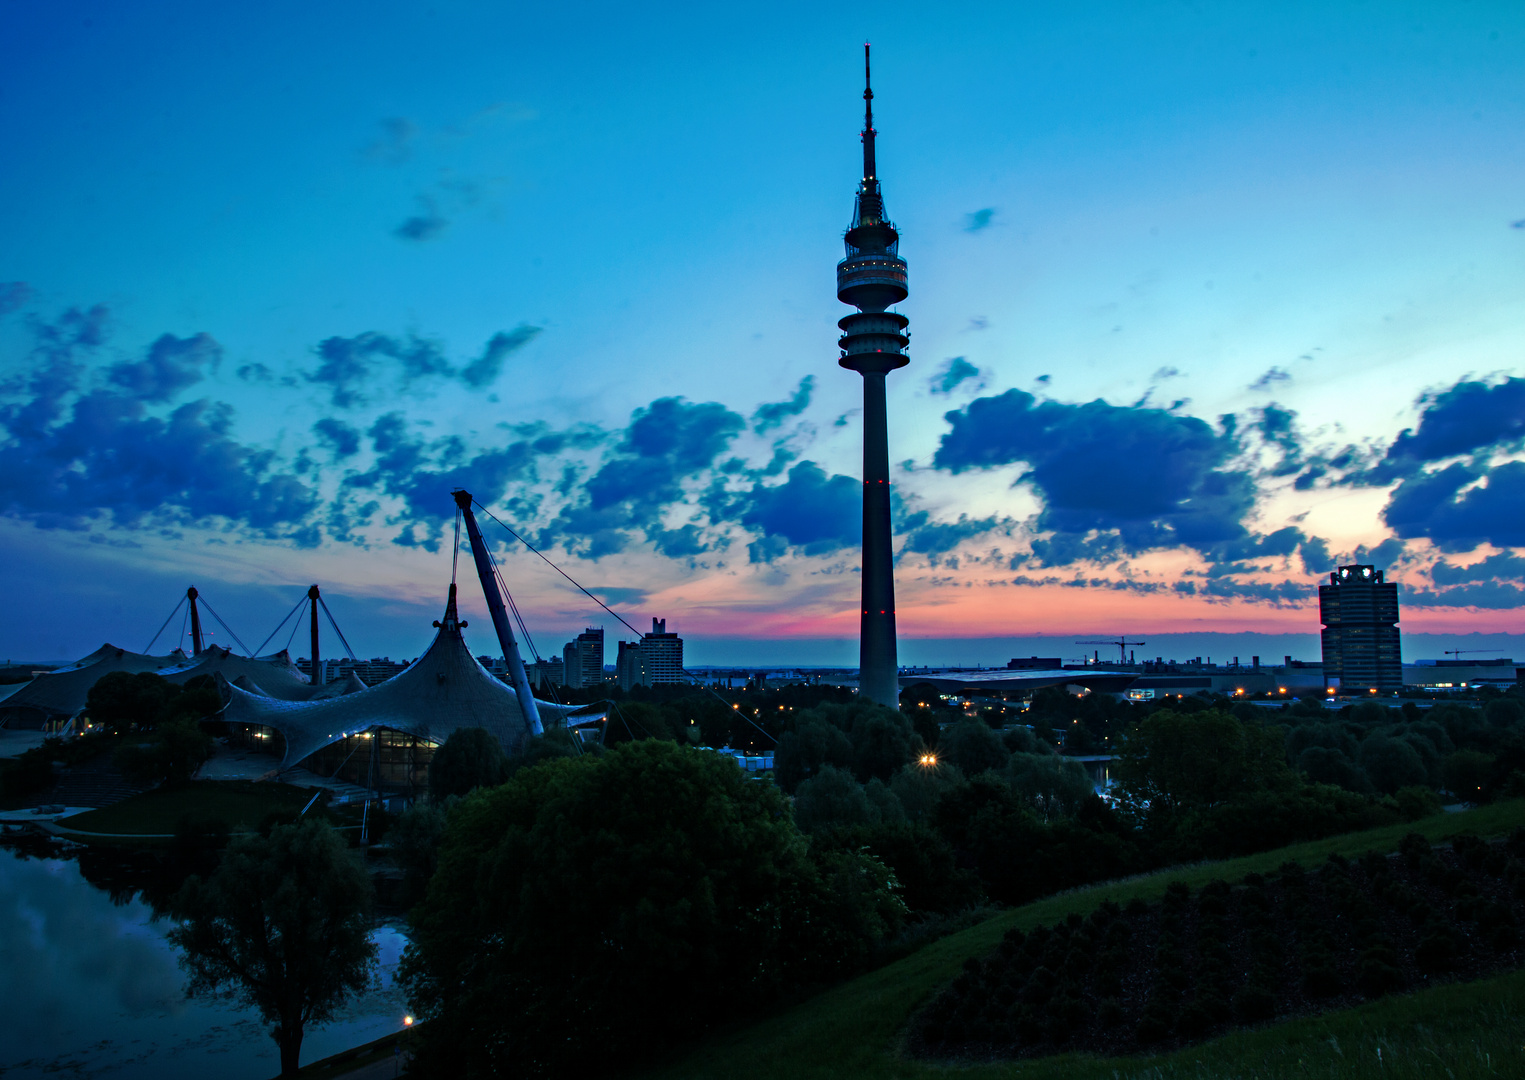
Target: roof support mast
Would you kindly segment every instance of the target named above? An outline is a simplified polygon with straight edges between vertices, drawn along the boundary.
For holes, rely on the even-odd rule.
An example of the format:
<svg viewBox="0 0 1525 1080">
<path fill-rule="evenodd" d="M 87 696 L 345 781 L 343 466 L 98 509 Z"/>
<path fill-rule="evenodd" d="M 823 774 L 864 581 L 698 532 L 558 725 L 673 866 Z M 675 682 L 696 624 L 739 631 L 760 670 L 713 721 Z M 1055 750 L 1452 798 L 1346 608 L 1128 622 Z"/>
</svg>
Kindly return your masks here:
<svg viewBox="0 0 1525 1080">
<path fill-rule="evenodd" d="M 197 589 L 193 586 L 187 589 L 193 651 L 193 656 L 199 656 L 204 650 L 202 630 L 197 601 L 199 595 Z"/>
<path fill-rule="evenodd" d="M 490 556 L 472 510 L 472 495 L 464 490 L 457 490 L 452 494 L 463 517 L 480 581 L 502 652 L 508 667 L 511 682 L 531 734 L 538 737 L 544 733 L 536 702 L 529 685 L 522 659 L 497 582 Z"/>
<path fill-rule="evenodd" d="M 320 646 L 318 612 L 320 592 L 318 587 L 315 583 L 308 591 L 310 615 L 311 661 L 311 684 L 320 687 L 324 685 L 319 649 Z"/>
</svg>

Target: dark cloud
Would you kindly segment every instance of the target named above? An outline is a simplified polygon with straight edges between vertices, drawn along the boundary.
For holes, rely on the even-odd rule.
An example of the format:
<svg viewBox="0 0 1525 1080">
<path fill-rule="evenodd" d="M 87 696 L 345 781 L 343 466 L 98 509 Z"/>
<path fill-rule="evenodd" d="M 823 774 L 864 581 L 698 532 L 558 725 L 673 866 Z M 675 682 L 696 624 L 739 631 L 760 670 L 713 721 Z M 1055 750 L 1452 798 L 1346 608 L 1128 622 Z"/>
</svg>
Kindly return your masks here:
<svg viewBox="0 0 1525 1080">
<path fill-rule="evenodd" d="M 1055 563 L 1182 545 L 1205 551 L 1248 535 L 1242 521 L 1255 503 L 1253 478 L 1228 466 L 1240 447 L 1232 434 L 1219 432 L 1200 419 L 1155 408 L 1114 406 L 1099 400 L 1077 405 L 1041 400 L 1015 388 L 997 396 L 976 399 L 965 408 L 944 414 L 952 430 L 945 434 L 934 457 L 934 466 L 955 472 L 1021 462 L 1029 467 L 1020 479 L 1033 485 L 1045 503 L 1036 523 L 1039 531 L 1055 535 L 1033 547 L 1047 561 Z"/>
<path fill-rule="evenodd" d="M 1181 376 L 1180 370 L 1173 366 L 1163 366 L 1155 371 L 1151 377 L 1151 381 L 1160 381 Z"/>
<path fill-rule="evenodd" d="M 497 379 L 508 356 L 522 348 L 534 339 L 543 328 L 522 323 L 512 331 L 500 331 L 490 339 L 482 355 L 465 366 L 460 373 L 461 380 L 469 387 L 480 388 L 489 385 Z"/>
<path fill-rule="evenodd" d="M 219 344 L 207 334 L 202 333 L 189 338 L 179 338 L 165 333 L 153 343 L 141 361 L 116 363 L 107 370 L 107 380 L 143 401 L 161 403 L 169 400 L 204 377 L 204 369 L 217 366 L 223 353 Z"/>
<path fill-rule="evenodd" d="M 644 605 L 649 594 L 647 590 L 634 587 L 612 586 L 590 586 L 590 591 L 604 602 L 612 607 L 638 607 Z"/>
<path fill-rule="evenodd" d="M 903 551 L 936 557 L 951 551 L 964 541 L 1009 524 L 1005 519 L 994 517 L 972 519 L 962 514 L 956 522 L 942 523 L 928 521 L 925 514 L 911 515 L 899 530 L 906 533 L 906 541 Z"/>
<path fill-rule="evenodd" d="M 1525 547 L 1525 463 L 1515 461 L 1489 468 L 1457 462 L 1435 472 L 1415 474 L 1399 483 L 1381 514 L 1385 523 L 1402 539 L 1428 538 L 1444 552 L 1469 551 L 1486 542 L 1498 547 Z"/>
<path fill-rule="evenodd" d="M 513 481 L 534 479 L 537 458 L 558 453 L 569 445 L 571 435 L 547 431 L 535 436 L 526 435 L 503 447 L 473 452 L 457 435 L 430 441 L 414 435 L 401 413 L 392 412 L 377 419 L 367 433 L 376 457 L 370 469 L 347 479 L 349 488 L 373 490 L 400 500 L 403 509 L 388 523 L 406 525 L 392 543 L 437 551 L 449 513 L 451 490 L 465 487 L 484 506 L 501 502 Z"/>
<path fill-rule="evenodd" d="M 314 433 L 322 443 L 328 447 L 335 457 L 340 459 L 352 456 L 359 451 L 361 435 L 359 431 L 340 420 L 326 417 L 316 422 L 313 426 Z"/>
<path fill-rule="evenodd" d="M 316 542 L 307 520 L 318 504 L 315 493 L 294 476 L 277 468 L 273 453 L 244 446 L 232 434 L 233 409 L 227 404 L 203 400 L 183 404 L 166 415 L 150 414 L 146 403 L 161 400 L 184 384 L 185 372 L 208 360 L 215 347 L 210 338 L 160 338 L 142 363 L 110 368 L 115 384 L 126 384 L 126 392 L 111 387 L 87 390 L 82 355 L 105 341 L 106 308 L 97 306 L 85 313 L 73 308 L 54 323 L 35 322 L 36 342 L 30 375 L 0 389 L 0 512 L 47 527 L 79 529 L 98 521 L 129 527 L 146 521 L 179 523 L 217 519 L 245 525 L 261 535 Z"/>
<path fill-rule="evenodd" d="M 1280 452 L 1280 460 L 1271 470 L 1272 476 L 1285 476 L 1300 471 L 1304 466 L 1302 442 L 1296 429 L 1296 412 L 1272 403 L 1263 408 L 1251 411 L 1251 426 L 1259 432 L 1265 443 Z"/>
<path fill-rule="evenodd" d="M 754 429 L 760 434 L 780 426 L 787 420 L 804 412 L 811 402 L 815 380 L 813 375 L 808 375 L 802 378 L 792 397 L 782 402 L 764 403 L 757 408 L 752 417 Z"/>
<path fill-rule="evenodd" d="M 400 239 L 415 242 L 423 242 L 436 238 L 448 227 L 449 222 L 440 212 L 436 201 L 428 196 L 418 196 L 419 212 L 405 219 L 393 229 L 393 235 Z"/>
<path fill-rule="evenodd" d="M 582 486 L 582 499 L 566 506 L 541 535 L 543 542 L 559 542 L 587 557 L 596 558 L 623 550 L 638 532 L 669 557 L 691 557 L 707 548 L 700 542 L 698 526 L 668 530 L 661 520 L 669 507 L 684 500 L 684 483 L 711 468 L 745 426 L 742 417 L 717 403 L 692 404 L 680 398 L 661 398 L 636 411 L 613 452 Z"/>
<path fill-rule="evenodd" d="M 1290 381 L 1292 376 L 1281 367 L 1272 367 L 1250 384 L 1249 389 L 1253 391 L 1268 391 L 1276 384 Z"/>
<path fill-rule="evenodd" d="M 1384 569 L 1392 567 L 1406 554 L 1404 541 L 1396 538 L 1389 538 L 1370 548 L 1358 546 L 1350 557 L 1350 564 L 1369 564 Z"/>
<path fill-rule="evenodd" d="M 961 384 L 972 378 L 979 377 L 980 369 L 960 356 L 948 359 L 929 379 L 929 388 L 933 394 L 948 394 Z"/>
<path fill-rule="evenodd" d="M 1525 583 L 1525 559 L 1510 553 L 1497 553 L 1473 564 L 1462 566 L 1442 561 L 1433 565 L 1430 572 L 1433 581 L 1439 586 L 1447 586 L 1503 580 Z"/>
<path fill-rule="evenodd" d="M 317 369 L 304 375 L 307 382 L 329 386 L 331 403 L 338 408 L 355 408 L 368 402 L 367 392 L 398 382 L 404 388 L 418 380 L 458 378 L 467 386 L 477 390 L 496 380 L 507 357 L 533 340 L 540 332 L 540 328 L 522 324 L 514 330 L 494 334 L 481 355 L 457 370 L 434 342 L 412 335 L 402 339 L 370 330 L 352 337 L 328 337 L 316 349 L 320 362 Z"/>
<path fill-rule="evenodd" d="M 1492 610 L 1507 610 L 1525 607 L 1525 588 L 1513 583 L 1489 581 L 1463 585 L 1441 590 L 1405 589 L 1402 594 L 1402 601 L 1406 606 L 1421 607 L 1469 608 Z"/>
<path fill-rule="evenodd" d="M 1351 478 L 1356 483 L 1383 484 L 1417 475 L 1424 465 L 1486 450 L 1520 448 L 1525 442 L 1525 378 L 1511 377 L 1493 385 L 1479 381 L 1459 382 L 1447 390 L 1419 399 L 1422 406 L 1418 426 L 1400 433 L 1375 468 Z"/>
<path fill-rule="evenodd" d="M 240 380 L 248 382 L 268 382 L 273 380 L 274 374 L 269 367 L 262 363 L 253 362 L 239 366 L 235 373 Z"/>
<path fill-rule="evenodd" d="M 1212 578 L 1202 582 L 1193 591 L 1179 587 L 1195 584 L 1191 582 L 1177 582 L 1177 591 L 1196 595 L 1211 602 L 1222 603 L 1244 601 L 1263 603 L 1282 608 L 1294 608 L 1304 606 L 1316 593 L 1312 586 L 1294 581 L 1267 582 L 1243 582 L 1225 578 Z"/>
<path fill-rule="evenodd" d="M 807 556 L 828 554 L 842 549 L 862 546 L 862 482 L 841 474 L 828 475 L 818 464 L 807 460 L 793 465 L 784 484 L 769 486 L 758 484 L 732 501 L 734 519 L 763 535 L 749 546 L 749 556 L 752 562 L 769 562 L 793 549 Z"/>
<path fill-rule="evenodd" d="M 984 230 L 991 225 L 996 209 L 992 208 L 983 208 L 965 215 L 964 231 L 974 233 Z"/>
<path fill-rule="evenodd" d="M 33 290 L 26 282 L 0 282 L 0 316 L 7 315 L 23 307 L 32 296 Z"/>
<path fill-rule="evenodd" d="M 1317 537 L 1306 537 L 1300 546 L 1300 554 L 1303 571 L 1308 574 L 1322 574 L 1334 572 L 1334 562 L 1326 541 Z"/>
</svg>

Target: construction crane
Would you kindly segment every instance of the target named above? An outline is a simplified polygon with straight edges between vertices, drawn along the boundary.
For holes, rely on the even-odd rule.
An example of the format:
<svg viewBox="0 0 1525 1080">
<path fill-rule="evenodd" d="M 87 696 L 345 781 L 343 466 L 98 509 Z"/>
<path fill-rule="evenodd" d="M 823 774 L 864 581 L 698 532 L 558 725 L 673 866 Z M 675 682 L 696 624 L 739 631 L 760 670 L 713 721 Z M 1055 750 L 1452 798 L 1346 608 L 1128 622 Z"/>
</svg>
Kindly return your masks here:
<svg viewBox="0 0 1525 1080">
<path fill-rule="evenodd" d="M 1490 649 L 1456 650 L 1445 650 L 1443 654 L 1458 657 L 1465 654 L 1498 652 L 1503 651 L 1501 648 L 1492 648 Z"/>
<path fill-rule="evenodd" d="M 1136 645 L 1141 646 L 1147 643 L 1143 641 L 1129 641 L 1120 636 L 1116 639 L 1075 641 L 1076 644 L 1102 645 L 1114 645 L 1120 648 L 1120 664 L 1127 664 L 1127 647 Z"/>
</svg>

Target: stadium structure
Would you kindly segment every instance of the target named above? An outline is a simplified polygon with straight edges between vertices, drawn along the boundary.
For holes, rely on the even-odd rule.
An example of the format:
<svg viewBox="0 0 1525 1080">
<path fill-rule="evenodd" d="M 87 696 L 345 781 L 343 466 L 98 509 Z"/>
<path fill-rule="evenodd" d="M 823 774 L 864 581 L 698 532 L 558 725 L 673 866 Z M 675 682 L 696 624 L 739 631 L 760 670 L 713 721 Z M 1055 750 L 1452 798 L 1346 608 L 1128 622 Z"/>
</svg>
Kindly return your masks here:
<svg viewBox="0 0 1525 1080">
<path fill-rule="evenodd" d="M 602 707 L 565 705 L 535 700 L 509 620 L 495 565 L 478 528 L 469 492 L 457 491 L 457 551 L 460 546 L 459 529 L 464 523 L 495 631 L 507 665 L 508 684 L 485 669 L 467 647 L 457 607 L 457 583 L 450 583 L 444 614 L 431 645 L 400 674 L 369 688 L 352 672 L 326 685 L 316 685 L 293 664 L 287 650 L 263 656 L 240 656 L 228 648 L 203 645 L 197 591 L 192 587 L 186 596 L 194 653 L 139 654 L 108 644 L 65 668 L 39 675 L 0 704 L 0 726 L 40 728 L 66 733 L 86 714 L 89 691 L 106 674 L 152 672 L 180 686 L 200 676 L 210 676 L 222 695 L 222 710 L 207 720 L 223 722 L 232 742 L 270 754 L 275 776 L 299 767 L 318 775 L 362 785 L 371 790 L 409 791 L 425 784 L 432 750 L 461 728 L 478 727 L 490 732 L 511 755 L 547 728 L 599 723 L 607 715 Z M 307 593 L 312 615 L 313 655 L 318 656 L 318 607 L 325 609 L 315 585 Z"/>
</svg>

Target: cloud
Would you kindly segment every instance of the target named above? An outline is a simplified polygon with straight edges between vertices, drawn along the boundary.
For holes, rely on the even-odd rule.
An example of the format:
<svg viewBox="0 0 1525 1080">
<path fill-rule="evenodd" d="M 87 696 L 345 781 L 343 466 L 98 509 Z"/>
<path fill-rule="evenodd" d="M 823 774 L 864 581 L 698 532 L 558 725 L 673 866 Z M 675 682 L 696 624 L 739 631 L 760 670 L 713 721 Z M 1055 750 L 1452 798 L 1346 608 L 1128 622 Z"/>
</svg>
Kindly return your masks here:
<svg viewBox="0 0 1525 1080">
<path fill-rule="evenodd" d="M 801 414 L 810 405 L 815 379 L 813 375 L 806 375 L 800 382 L 793 395 L 786 401 L 762 404 L 755 411 L 752 418 L 755 431 L 760 434 L 780 426 L 788 419 Z"/>
<path fill-rule="evenodd" d="M 1439 590 L 1404 588 L 1401 599 L 1404 605 L 1414 607 L 1472 608 L 1494 610 L 1507 610 L 1525 607 L 1525 589 L 1516 584 L 1501 582 L 1481 582 Z"/>
<path fill-rule="evenodd" d="M 203 399 L 184 404 L 165 415 L 148 412 L 148 404 L 166 399 L 217 350 L 206 335 L 185 339 L 161 337 L 141 363 L 111 367 L 112 386 L 86 390 L 83 356 L 105 340 L 106 308 L 98 306 L 85 313 L 73 308 L 53 323 L 34 322 L 36 343 L 30 375 L 0 388 L 0 512 L 44 527 L 82 529 L 101 519 L 122 527 L 148 522 L 179 523 L 217 519 L 244 525 L 260 534 L 308 543 L 316 540 L 306 523 L 319 502 L 314 491 L 277 465 L 273 453 L 244 445 L 232 435 L 233 407 Z"/>
<path fill-rule="evenodd" d="M 971 233 L 976 233 L 989 227 L 996 212 L 996 208 L 983 208 L 965 215 L 964 231 Z"/>
<path fill-rule="evenodd" d="M 639 607 L 645 605 L 649 594 L 647 590 L 633 587 L 597 585 L 588 587 L 590 591 L 611 607 Z"/>
<path fill-rule="evenodd" d="M 421 195 L 417 198 L 419 212 L 406 218 L 393 229 L 393 235 L 400 239 L 412 242 L 423 242 L 436 238 L 448 227 L 449 221 L 440 213 L 436 201 L 428 195 Z"/>
<path fill-rule="evenodd" d="M 669 529 L 662 522 L 668 508 L 685 500 L 684 483 L 709 470 L 746 425 L 741 416 L 717 403 L 694 404 L 674 397 L 658 399 L 635 411 L 614 451 L 581 487 L 582 499 L 567 505 L 541 534 L 542 543 L 560 542 L 572 550 L 594 559 L 623 550 L 638 532 L 669 557 L 690 557 L 706 549 L 697 527 Z M 724 505 L 724 493 L 708 505 Z"/>
<path fill-rule="evenodd" d="M 1424 465 L 1492 449 L 1519 449 L 1525 442 L 1525 378 L 1511 377 L 1493 385 L 1479 381 L 1460 381 L 1447 390 L 1422 397 L 1419 424 L 1400 433 L 1375 468 L 1351 478 L 1356 483 L 1381 484 L 1416 475 Z"/>
<path fill-rule="evenodd" d="M 1231 433 L 1219 433 L 1202 420 L 1155 408 L 1114 406 L 1101 400 L 1076 405 L 1039 399 L 1016 388 L 944 415 L 952 429 L 942 437 L 933 465 L 954 472 L 1021 462 L 1029 466 L 1018 482 L 1031 483 L 1045 503 L 1036 523 L 1039 531 L 1055 534 L 1033 548 L 1052 564 L 1181 545 L 1204 551 L 1248 535 L 1242 521 L 1255 504 L 1253 478 L 1228 466 L 1240 447 Z"/>
<path fill-rule="evenodd" d="M 1182 376 L 1180 370 L 1173 366 L 1162 366 L 1153 373 L 1150 380 L 1157 382 Z"/>
<path fill-rule="evenodd" d="M 763 535 L 748 547 L 751 562 L 769 562 L 793 549 L 810 557 L 862 545 L 862 482 L 841 474 L 828 475 L 817 463 L 806 460 L 793 465 L 784 484 L 769 486 L 758 484 L 733 502 L 735 520 Z"/>
<path fill-rule="evenodd" d="M 506 358 L 532 341 L 542 329 L 523 323 L 512 331 L 500 331 L 490 339 L 481 355 L 457 370 L 445 356 L 438 344 L 414 335 L 401 339 L 371 330 L 352 337 L 330 337 L 319 344 L 316 350 L 320 363 L 317 369 L 304 375 L 307 382 L 329 386 L 331 403 L 338 408 L 356 408 L 369 400 L 363 390 L 397 382 L 404 388 L 417 380 L 457 378 L 470 388 L 479 389 L 496 381 Z"/>
<path fill-rule="evenodd" d="M 1382 514 L 1383 521 L 1402 539 L 1428 538 L 1445 552 L 1469 551 L 1486 542 L 1498 547 L 1525 547 L 1525 463 L 1515 461 L 1488 468 L 1457 462 L 1435 472 L 1413 474 L 1394 489 Z"/>
<path fill-rule="evenodd" d="M 929 379 L 929 388 L 933 394 L 948 394 L 961 384 L 980 375 L 980 369 L 961 356 L 948 359 Z"/>
<path fill-rule="evenodd" d="M 326 417 L 313 424 L 313 430 L 318 439 L 329 448 L 336 458 L 340 459 L 352 456 L 359 451 L 361 435 L 358 430 L 335 418 Z"/>
<path fill-rule="evenodd" d="M 362 155 L 370 160 L 393 165 L 402 164 L 412 156 L 414 141 L 418 133 L 418 128 L 411 120 L 401 117 L 390 117 L 380 121 L 382 135 L 363 149 Z"/>
<path fill-rule="evenodd" d="M 971 519 L 966 515 L 961 514 L 957 521 L 948 523 L 929 522 L 924 515 L 915 515 L 902 526 L 907 535 L 904 551 L 935 557 L 951 551 L 964 541 L 1009 524 L 1008 520 L 995 517 Z"/>
<path fill-rule="evenodd" d="M 269 367 L 262 363 L 252 362 L 240 366 L 236 371 L 236 375 L 240 380 L 248 382 L 269 382 L 273 380 L 274 374 Z"/>
<path fill-rule="evenodd" d="M 977 332 L 988 329 L 990 325 L 989 320 L 984 316 L 971 316 L 968 324 L 964 329 L 968 331 Z"/>
<path fill-rule="evenodd" d="M 23 307 L 32 296 L 33 290 L 26 282 L 14 281 L 16 282 L 0 282 L 0 316 L 7 315 Z"/>
<path fill-rule="evenodd" d="M 166 402 L 203 378 L 203 369 L 217 366 L 223 353 L 219 344 L 207 334 L 202 333 L 189 338 L 177 338 L 167 333 L 156 340 L 141 361 L 117 363 L 107 370 L 107 379 L 141 400 L 151 402 Z"/>
<path fill-rule="evenodd" d="M 1301 544 L 1299 552 L 1304 573 L 1319 575 L 1334 572 L 1334 562 L 1326 541 L 1317 537 L 1305 537 Z"/>
<path fill-rule="evenodd" d="M 1439 586 L 1446 586 L 1502 580 L 1525 582 L 1525 559 L 1510 553 L 1497 553 L 1473 564 L 1462 566 L 1441 561 L 1432 566 L 1430 572 L 1432 580 Z"/>
<path fill-rule="evenodd" d="M 481 356 L 464 367 L 459 374 L 462 380 L 468 387 L 479 388 L 488 385 L 496 380 L 507 357 L 525 346 L 541 333 L 543 328 L 522 323 L 512 331 L 499 331 L 489 341 Z"/>
<path fill-rule="evenodd" d="M 1291 381 L 1292 375 L 1280 367 L 1273 367 L 1257 378 L 1248 388 L 1252 391 L 1269 391 L 1276 384 Z"/>
</svg>

